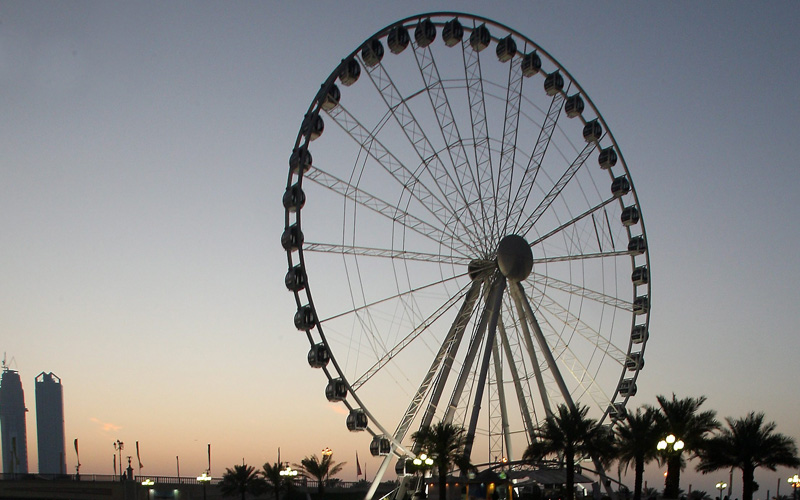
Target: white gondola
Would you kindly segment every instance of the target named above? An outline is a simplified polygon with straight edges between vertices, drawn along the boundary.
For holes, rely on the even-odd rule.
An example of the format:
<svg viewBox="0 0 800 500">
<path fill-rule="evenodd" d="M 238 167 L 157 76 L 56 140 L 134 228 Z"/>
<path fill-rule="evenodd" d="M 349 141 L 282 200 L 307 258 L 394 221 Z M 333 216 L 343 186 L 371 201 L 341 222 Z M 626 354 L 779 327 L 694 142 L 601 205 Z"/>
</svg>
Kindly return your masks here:
<svg viewBox="0 0 800 500">
<path fill-rule="evenodd" d="M 299 308 L 296 312 L 294 318 L 294 323 L 297 329 L 302 331 L 306 331 L 314 328 L 316 321 L 316 316 L 313 307 L 310 305 L 306 305 Z"/>
<path fill-rule="evenodd" d="M 517 50 L 516 44 L 511 35 L 510 35 L 499 40 L 496 49 L 496 54 L 500 62 L 507 62 L 513 58 L 516 54 Z"/>
<path fill-rule="evenodd" d="M 341 98 L 341 92 L 336 84 L 331 84 L 326 93 L 321 103 L 321 108 L 326 111 L 330 111 L 338 106 Z"/>
<path fill-rule="evenodd" d="M 636 206 L 633 205 L 623 208 L 621 215 L 621 220 L 622 224 L 628 227 L 632 226 L 638 223 L 640 219 L 639 211 Z"/>
<path fill-rule="evenodd" d="M 618 198 L 625 195 L 630 191 L 630 183 L 625 176 L 621 176 L 616 178 L 612 181 L 611 188 L 611 192 L 614 198 Z"/>
<path fill-rule="evenodd" d="M 633 306 L 633 313 L 636 315 L 640 315 L 645 314 L 649 312 L 649 296 L 638 296 L 634 299 Z"/>
<path fill-rule="evenodd" d="M 355 432 L 362 431 L 366 429 L 368 425 L 368 419 L 366 413 L 361 409 L 352 409 L 346 419 L 346 423 L 348 430 Z"/>
<path fill-rule="evenodd" d="M 609 147 L 601 150 L 598 156 L 598 162 L 601 168 L 605 169 L 609 169 L 616 165 L 618 158 L 617 154 L 613 147 Z"/>
<path fill-rule="evenodd" d="M 585 105 L 583 100 L 579 94 L 574 94 L 566 99 L 564 107 L 565 112 L 569 118 L 573 118 L 581 115 L 584 110 Z"/>
<path fill-rule="evenodd" d="M 481 24 L 481 25 L 475 28 L 472 32 L 469 39 L 470 45 L 475 51 L 479 52 L 483 50 L 488 47 L 491 41 L 491 36 L 489 31 L 485 24 Z"/>
<path fill-rule="evenodd" d="M 544 85 L 544 89 L 547 95 L 554 96 L 559 93 L 563 91 L 564 83 L 563 77 L 557 70 L 556 72 L 550 73 L 545 77 Z"/>
<path fill-rule="evenodd" d="M 633 379 L 625 379 L 620 382 L 618 389 L 619 394 L 624 397 L 635 396 L 637 392 L 637 387 Z"/>
<path fill-rule="evenodd" d="M 294 149 L 290 157 L 289 162 L 292 174 L 297 175 L 307 172 L 312 165 L 313 160 L 310 152 L 304 147 L 299 147 Z"/>
<path fill-rule="evenodd" d="M 637 325 L 632 328 L 631 337 L 631 342 L 634 344 L 641 344 L 648 340 L 649 336 L 649 333 L 646 325 Z"/>
<path fill-rule="evenodd" d="M 347 386 L 345 382 L 340 378 L 335 378 L 330 380 L 326 387 L 325 392 L 326 397 L 329 401 L 333 402 L 337 402 L 342 401 L 346 398 L 347 394 Z"/>
<path fill-rule="evenodd" d="M 391 443 L 389 439 L 383 435 L 375 435 L 370 444 L 370 452 L 372 456 L 387 456 L 391 454 Z"/>
<path fill-rule="evenodd" d="M 645 253 L 647 249 L 646 241 L 642 235 L 638 235 L 630 238 L 628 246 L 628 252 L 641 255 Z"/>
<path fill-rule="evenodd" d="M 446 22 L 442 31 L 442 37 L 447 47 L 452 47 L 458 44 L 463 40 L 464 30 L 460 22 L 455 18 Z"/>
<path fill-rule="evenodd" d="M 285 190 L 282 200 L 284 208 L 290 212 L 295 212 L 303 207 L 306 200 L 305 194 L 299 184 L 294 184 Z"/>
<path fill-rule="evenodd" d="M 361 72 L 361 68 L 359 63 L 354 57 L 345 62 L 339 74 L 339 81 L 345 86 L 349 86 L 355 83 L 359 79 Z"/>
<path fill-rule="evenodd" d="M 412 467 L 410 467 L 411 462 L 409 461 L 407 456 L 402 456 L 397 459 L 395 466 L 395 471 L 398 476 L 411 475 L 413 471 Z"/>
<path fill-rule="evenodd" d="M 401 25 L 391 29 L 387 37 L 387 43 L 391 52 L 394 54 L 398 54 L 407 48 L 410 41 L 410 36 L 407 29 Z"/>
<path fill-rule="evenodd" d="M 294 223 L 285 229 L 281 236 L 281 244 L 285 251 L 297 251 L 302 245 L 304 240 L 304 236 L 297 223 Z"/>
<path fill-rule="evenodd" d="M 372 67 L 380 63 L 384 54 L 384 49 L 382 43 L 376 38 L 372 38 L 364 44 L 361 53 L 362 60 L 367 66 Z"/>
<path fill-rule="evenodd" d="M 649 281 L 649 274 L 647 266 L 639 266 L 634 269 L 631 276 L 632 283 L 637 286 L 647 284 Z"/>
<path fill-rule="evenodd" d="M 530 77 L 536 74 L 540 71 L 542 63 L 541 59 L 535 51 L 529 53 L 524 55 L 521 64 L 521 70 L 524 77 Z"/>
<path fill-rule="evenodd" d="M 291 268 L 290 268 L 285 276 L 285 285 L 288 290 L 295 292 L 299 291 L 305 288 L 306 284 L 306 277 L 303 265 L 299 264 Z"/>
<path fill-rule="evenodd" d="M 640 370 L 644 364 L 644 360 L 641 352 L 636 352 L 629 355 L 626 360 L 626 367 L 629 371 L 633 371 Z"/>
<path fill-rule="evenodd" d="M 309 117 L 307 116 L 303 123 L 301 127 L 301 134 L 309 134 L 309 138 L 311 141 L 315 140 L 322 135 L 324 128 L 324 120 L 318 114 L 314 114 Z"/>
<path fill-rule="evenodd" d="M 421 47 L 426 47 L 434 41 L 436 36 L 436 28 L 430 18 L 426 18 L 418 23 L 415 32 L 415 42 Z"/>
<path fill-rule="evenodd" d="M 312 346 L 308 353 L 307 358 L 309 365 L 313 368 L 321 368 L 326 367 L 330 359 L 330 355 L 326 346 L 322 343 L 317 343 Z"/>
<path fill-rule="evenodd" d="M 586 142 L 595 142 L 599 141 L 602 136 L 603 132 L 602 126 L 597 119 L 585 123 L 583 130 L 583 137 Z"/>
</svg>

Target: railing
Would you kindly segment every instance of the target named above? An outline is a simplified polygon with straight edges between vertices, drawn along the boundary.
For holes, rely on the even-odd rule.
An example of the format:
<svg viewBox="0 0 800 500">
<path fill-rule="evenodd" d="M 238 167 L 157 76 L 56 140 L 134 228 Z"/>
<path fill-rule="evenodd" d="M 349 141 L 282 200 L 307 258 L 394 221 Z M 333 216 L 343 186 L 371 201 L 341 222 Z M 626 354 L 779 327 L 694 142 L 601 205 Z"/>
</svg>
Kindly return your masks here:
<svg viewBox="0 0 800 500">
<path fill-rule="evenodd" d="M 157 484 L 203 484 L 195 477 L 159 476 L 134 476 L 133 480 L 127 479 L 127 476 L 99 474 L 47 474 L 29 473 L 25 474 L 19 473 L 0 473 L 0 480 L 27 480 L 63 481 L 100 482 L 112 482 L 135 481 L 140 483 L 147 479 L 151 480 Z M 219 478 L 211 478 L 210 484 L 215 485 L 222 480 Z"/>
</svg>

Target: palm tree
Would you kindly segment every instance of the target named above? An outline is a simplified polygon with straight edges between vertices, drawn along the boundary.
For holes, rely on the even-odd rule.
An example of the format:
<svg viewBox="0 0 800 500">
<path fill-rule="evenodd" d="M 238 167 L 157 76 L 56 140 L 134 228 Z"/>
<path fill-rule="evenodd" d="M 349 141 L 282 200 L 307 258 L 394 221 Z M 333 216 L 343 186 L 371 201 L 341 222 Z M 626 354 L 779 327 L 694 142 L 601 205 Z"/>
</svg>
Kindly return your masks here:
<svg viewBox="0 0 800 500">
<path fill-rule="evenodd" d="M 315 454 L 301 460 L 300 464 L 293 465 L 300 470 L 304 476 L 314 478 L 318 480 L 318 494 L 321 496 L 324 492 L 325 483 L 330 477 L 335 475 L 341 471 L 346 462 L 337 463 L 333 461 L 332 454 L 324 454 L 321 460 Z"/>
<path fill-rule="evenodd" d="M 754 470 L 763 466 L 775 472 L 777 466 L 795 467 L 800 466 L 797 447 L 793 438 L 775 432 L 776 426 L 774 422 L 764 422 L 765 414 L 750 412 L 746 417 L 737 419 L 726 418 L 728 428 L 724 428 L 714 437 L 710 439 L 706 446 L 700 453 L 700 463 L 696 469 L 704 474 L 721 469 L 738 468 L 742 470 L 742 500 L 751 500 L 756 489 L 754 478 Z"/>
<path fill-rule="evenodd" d="M 268 462 L 263 465 L 261 473 L 265 480 L 267 485 L 267 489 L 272 491 L 275 497 L 275 500 L 279 500 L 280 493 L 283 491 L 290 491 L 294 484 L 291 478 L 287 476 L 281 475 L 283 469 L 280 463 L 276 463 L 272 464 Z"/>
<path fill-rule="evenodd" d="M 689 495 L 688 500 L 712 500 L 712 497 L 706 492 L 702 490 L 693 490 Z"/>
<path fill-rule="evenodd" d="M 700 412 L 699 408 L 706 401 L 706 397 L 677 399 L 673 392 L 671 400 L 662 395 L 657 396 L 657 400 L 660 406 L 658 421 L 664 433 L 670 433 L 684 442 L 684 449 L 665 452 L 663 460 L 667 465 L 667 475 L 665 481 L 664 498 L 677 498 L 680 490 L 680 472 L 685 466 L 683 455 L 684 451 L 690 454 L 696 454 L 704 445 L 708 438 L 710 433 L 718 428 L 719 424 L 715 418 L 716 412 L 712 410 Z"/>
<path fill-rule="evenodd" d="M 626 470 L 632 463 L 635 473 L 635 479 L 633 500 L 641 500 L 644 469 L 646 464 L 657 457 L 656 445 L 660 437 L 660 431 L 656 418 L 657 410 L 649 405 L 642 408 L 637 408 L 635 413 L 627 413 L 621 423 L 616 430 L 616 446 L 617 450 L 616 457 L 619 462 L 619 466 Z"/>
<path fill-rule="evenodd" d="M 266 485 L 264 479 L 260 477 L 256 469 L 243 463 L 242 465 L 235 465 L 233 469 L 227 468 L 219 485 L 220 490 L 224 496 L 233 496 L 239 494 L 242 500 L 245 500 L 246 494 L 249 493 L 254 496 L 259 496 L 264 492 Z"/>
<path fill-rule="evenodd" d="M 558 406 L 558 413 L 548 416 L 543 424 L 538 428 L 534 430 L 534 440 L 528 447 L 523 455 L 523 460 L 531 462 L 538 462 L 551 455 L 562 455 L 566 473 L 566 500 L 574 500 L 575 462 L 586 455 L 598 458 L 606 458 L 613 450 L 613 442 L 609 433 L 595 420 L 586 416 L 589 408 L 585 406 L 578 405 L 572 408 L 563 404 Z"/>
<path fill-rule="evenodd" d="M 441 421 L 436 424 L 422 427 L 411 436 L 420 450 L 425 452 L 433 459 L 439 478 L 439 500 L 447 500 L 447 476 L 454 466 L 464 471 L 473 468 L 465 454 L 466 432 L 464 428 L 453 424 Z"/>
</svg>

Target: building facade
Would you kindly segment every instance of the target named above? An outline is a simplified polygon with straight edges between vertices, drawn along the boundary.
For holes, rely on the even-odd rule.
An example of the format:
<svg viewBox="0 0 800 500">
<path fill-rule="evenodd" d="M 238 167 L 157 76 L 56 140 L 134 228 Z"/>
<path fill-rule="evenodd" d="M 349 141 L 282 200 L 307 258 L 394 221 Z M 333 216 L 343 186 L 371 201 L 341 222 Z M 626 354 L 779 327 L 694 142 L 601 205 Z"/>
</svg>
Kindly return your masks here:
<svg viewBox="0 0 800 500">
<path fill-rule="evenodd" d="M 24 401 L 24 394 L 19 373 L 4 366 L 0 382 L 0 446 L 2 454 L 3 473 L 8 474 L 28 474 L 26 419 L 26 409 Z"/>
<path fill-rule="evenodd" d="M 63 387 L 61 383 L 61 379 L 52 373 L 42 373 L 35 378 L 36 420 L 38 444 L 38 461 L 40 474 L 66 474 L 65 434 L 63 396 Z"/>
</svg>

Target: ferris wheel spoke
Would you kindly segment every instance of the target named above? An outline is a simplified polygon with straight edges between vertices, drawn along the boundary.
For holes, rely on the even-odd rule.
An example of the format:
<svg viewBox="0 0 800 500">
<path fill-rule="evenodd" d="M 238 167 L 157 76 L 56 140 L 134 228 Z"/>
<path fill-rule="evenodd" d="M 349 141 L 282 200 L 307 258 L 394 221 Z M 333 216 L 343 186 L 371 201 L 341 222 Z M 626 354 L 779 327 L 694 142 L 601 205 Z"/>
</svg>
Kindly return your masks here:
<svg viewBox="0 0 800 500">
<path fill-rule="evenodd" d="M 533 260 L 534 266 L 550 263 L 596 259 L 613 258 L 624 256 L 630 256 L 635 254 L 637 252 L 631 251 L 625 250 L 600 252 L 581 254 L 557 256 L 552 257 L 534 258 Z"/>
<path fill-rule="evenodd" d="M 499 226 L 501 219 L 503 227 L 497 229 L 496 236 L 501 237 L 507 233 L 510 214 L 510 201 L 514 167 L 516 159 L 517 141 L 520 113 L 520 101 L 522 93 L 523 77 L 520 57 L 515 57 L 509 63 L 509 69 L 504 121 L 497 191 L 495 198 L 495 220 Z"/>
<path fill-rule="evenodd" d="M 530 246 L 533 247 L 543 242 L 552 236 L 557 234 L 580 221 L 589 216 L 593 216 L 593 214 L 604 208 L 617 199 L 613 196 L 597 204 L 584 212 L 562 224 L 545 234 L 530 242 Z M 597 234 L 598 244 L 599 246 L 601 239 L 598 231 Z"/>
<path fill-rule="evenodd" d="M 362 60 L 362 65 L 367 69 L 367 73 L 374 86 L 381 96 L 384 102 L 410 144 L 414 149 L 421 163 L 429 174 L 443 196 L 444 202 L 447 206 L 449 215 L 448 219 L 460 212 L 452 205 L 453 193 L 458 193 L 466 206 L 470 202 L 458 188 L 459 182 L 453 179 L 425 132 L 403 97 L 389 74 L 382 63 L 373 66 L 365 65 Z M 464 226 L 461 218 L 457 217 L 457 223 Z"/>
<path fill-rule="evenodd" d="M 529 197 L 534 185 L 540 169 L 544 157 L 550 143 L 565 102 L 564 94 L 558 92 L 551 100 L 547 114 L 538 135 L 537 141 L 533 149 L 533 153 L 530 157 L 514 200 L 510 214 L 509 219 L 513 221 L 520 221 Z M 515 229 L 514 233 L 518 233 L 519 229 Z"/>
<path fill-rule="evenodd" d="M 593 290 L 549 276 L 533 272 L 528 279 L 530 283 L 539 285 L 542 289 L 550 287 L 563 291 L 576 296 L 589 299 L 599 303 L 605 304 L 624 311 L 633 312 L 633 303 Z"/>
<path fill-rule="evenodd" d="M 402 299 L 430 288 L 437 287 L 443 284 L 463 277 L 463 275 L 457 275 L 433 282 L 423 286 L 408 290 L 370 302 L 336 314 L 324 319 L 320 319 L 320 323 L 324 323 L 355 313 L 367 310 L 381 304 L 394 300 Z"/>
<path fill-rule="evenodd" d="M 494 170 L 492 166 L 491 150 L 489 146 L 489 137 L 484 89 L 480 61 L 480 52 L 472 49 L 468 37 L 464 37 L 461 44 L 471 122 L 473 149 L 475 157 L 475 174 L 479 186 L 484 186 L 484 182 L 489 184 L 489 189 L 482 189 L 480 198 L 481 202 L 482 221 L 483 225 L 489 224 L 487 211 L 492 202 L 490 198 L 495 189 Z"/>
<path fill-rule="evenodd" d="M 424 332 L 455 304 L 459 302 L 464 296 L 466 287 L 463 287 L 459 294 L 455 294 L 426 318 L 418 323 L 416 327 L 387 352 L 367 370 L 354 381 L 350 386 L 356 391 L 378 372 L 382 368 L 401 352 Z"/>
<path fill-rule="evenodd" d="M 484 228 L 476 227 L 480 219 L 473 212 L 473 202 L 480 202 L 480 189 L 476 182 L 474 175 L 468 164 L 468 157 L 464 148 L 462 139 L 445 89 L 443 84 L 434 58 L 429 46 L 422 47 L 412 40 L 415 58 L 421 74 L 447 150 L 458 184 L 454 188 L 461 193 L 461 197 L 465 204 L 460 209 L 460 215 L 469 219 L 466 223 L 470 233 L 478 240 L 479 246 L 486 250 L 486 244 Z"/>
<path fill-rule="evenodd" d="M 607 408 L 611 400 L 596 381 L 566 342 L 561 336 L 555 333 L 556 329 L 551 325 L 550 331 L 554 333 L 545 336 L 553 352 L 566 368 L 578 384 L 592 399 L 599 408 Z M 579 331 L 580 325 L 571 320 L 575 317 L 570 312 L 546 293 L 542 293 L 540 307 L 554 316 L 560 323 L 577 331 L 590 341 L 602 352 L 606 352 L 618 363 L 620 367 L 624 366 L 627 355 L 620 353 L 619 349 L 614 346 L 614 351 L 601 351 L 604 347 L 609 348 L 613 345 L 601 336 Z"/>
<path fill-rule="evenodd" d="M 548 301 L 548 311 L 560 320 L 564 325 L 578 333 L 599 350 L 608 355 L 622 366 L 627 358 L 627 354 L 596 330 L 588 325 L 577 316 L 559 303 L 553 300 L 547 293 L 543 293 Z M 632 304 L 604 295 L 581 288 L 577 295 L 602 302 L 627 311 L 632 311 Z M 575 293 L 575 285 L 539 276 L 532 281 L 544 287 L 550 287 L 571 293 Z"/>
<path fill-rule="evenodd" d="M 501 339 L 496 335 L 492 344 L 492 360 L 493 372 L 490 371 L 489 391 L 489 416 L 490 420 L 489 427 L 490 456 L 503 457 L 512 457 L 513 449 L 509 427 L 509 420 L 508 407 L 506 403 L 505 388 L 503 373 L 503 359 L 500 354 L 499 344 Z M 508 361 L 513 364 L 513 359 Z"/>
<path fill-rule="evenodd" d="M 314 167 L 304 174 L 304 178 L 331 190 L 361 206 L 381 215 L 394 222 L 398 223 L 438 244 L 441 244 L 454 252 L 465 256 L 473 253 L 468 245 L 448 230 L 449 225 L 435 226 L 377 197 L 362 190 L 356 186 L 338 178 L 318 168 Z"/>
<path fill-rule="evenodd" d="M 531 214 L 526 219 L 520 228 L 519 233 L 524 236 L 530 231 L 544 212 L 549 208 L 552 203 L 559 195 L 575 174 L 584 164 L 588 157 L 596 148 L 596 142 L 589 142 L 579 154 L 550 191 Z"/>
<path fill-rule="evenodd" d="M 372 132 L 367 129 L 341 104 L 332 110 L 328 111 L 328 115 L 375 161 L 404 189 L 430 213 L 435 217 L 441 227 L 452 226 L 451 221 L 458 218 L 458 212 L 453 212 L 446 203 L 442 202 L 411 170 L 384 146 Z M 458 235 L 453 233 L 453 239 L 459 239 Z M 444 197 L 449 196 L 444 190 Z"/>
<path fill-rule="evenodd" d="M 305 242 L 303 248 L 305 252 L 317 252 L 381 258 L 392 259 L 400 259 L 409 261 L 432 262 L 442 264 L 468 266 L 472 260 L 465 257 L 399 250 L 324 243 Z"/>
</svg>

